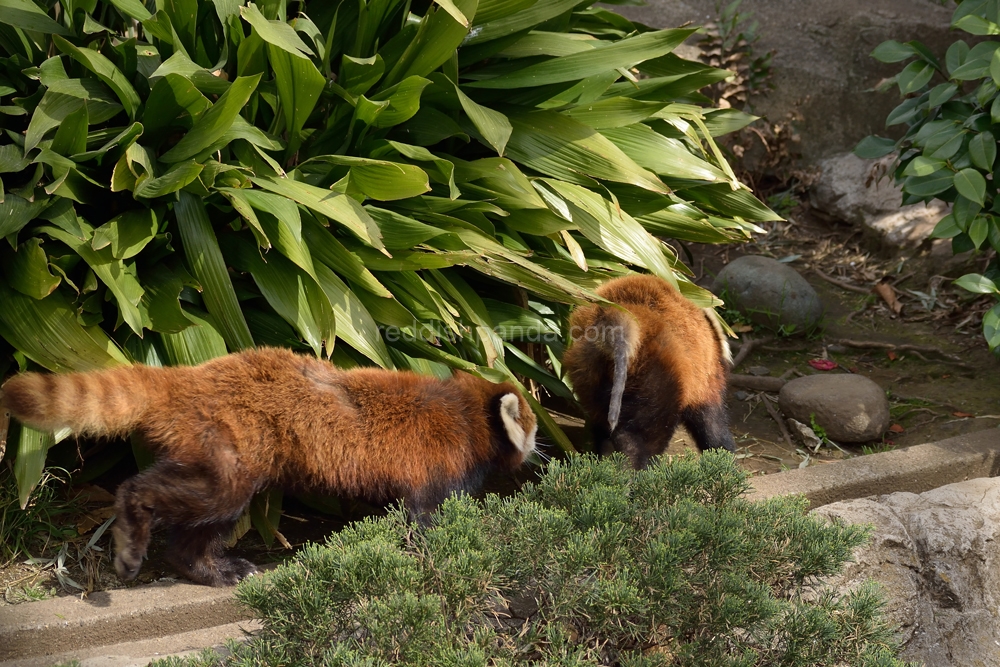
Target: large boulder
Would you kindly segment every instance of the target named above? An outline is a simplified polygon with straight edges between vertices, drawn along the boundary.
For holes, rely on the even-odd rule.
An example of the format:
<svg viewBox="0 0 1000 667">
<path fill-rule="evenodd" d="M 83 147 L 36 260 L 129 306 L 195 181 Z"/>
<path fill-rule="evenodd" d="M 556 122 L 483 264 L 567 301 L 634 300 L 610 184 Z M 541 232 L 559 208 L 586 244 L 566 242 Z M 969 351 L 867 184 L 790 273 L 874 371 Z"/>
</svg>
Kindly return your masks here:
<svg viewBox="0 0 1000 667">
<path fill-rule="evenodd" d="M 728 306 L 734 307 L 756 322 L 774 329 L 781 329 L 788 333 L 808 331 L 817 325 L 823 313 L 823 307 L 816 292 L 802 276 L 790 266 L 768 257 L 758 256 L 743 256 L 732 261 L 719 272 L 711 289 L 716 295 L 723 295 Z"/>
<path fill-rule="evenodd" d="M 852 443 L 866 442 L 880 438 L 890 424 L 889 403 L 884 391 L 875 382 L 861 375 L 836 373 L 806 376 L 789 381 L 779 391 L 779 406 L 785 416 L 808 425 L 815 421 L 832 441 Z"/>
<path fill-rule="evenodd" d="M 904 647 L 901 657 L 937 667 L 1000 667 L 1000 478 L 979 478 L 945 486 L 921 494 L 901 493 L 836 503 L 818 508 L 814 513 L 838 522 L 874 525 L 871 542 L 858 550 L 840 575 L 827 582 L 845 593 L 872 578 L 881 584 L 887 600 L 886 615 L 900 626 Z"/>
<path fill-rule="evenodd" d="M 902 191 L 893 182 L 891 175 L 878 179 L 870 177 L 877 161 L 861 159 L 850 152 L 820 161 L 821 176 L 811 189 L 810 196 L 812 206 L 828 216 L 860 227 L 882 246 L 888 248 L 915 247 L 928 238 L 935 226 L 950 210 L 950 206 L 936 199 L 928 204 L 922 203 L 902 206 Z"/>
</svg>

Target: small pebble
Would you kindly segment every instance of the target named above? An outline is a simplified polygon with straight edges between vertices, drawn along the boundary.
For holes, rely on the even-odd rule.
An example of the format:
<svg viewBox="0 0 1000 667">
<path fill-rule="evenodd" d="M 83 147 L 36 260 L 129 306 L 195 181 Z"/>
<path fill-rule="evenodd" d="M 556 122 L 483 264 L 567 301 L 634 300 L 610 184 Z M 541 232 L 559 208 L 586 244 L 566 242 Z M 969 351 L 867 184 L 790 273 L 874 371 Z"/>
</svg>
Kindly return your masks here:
<svg viewBox="0 0 1000 667">
<path fill-rule="evenodd" d="M 748 392 L 740 390 L 736 390 L 733 394 L 734 398 L 740 401 L 746 401 L 750 396 Z"/>
<path fill-rule="evenodd" d="M 826 346 L 827 351 L 831 353 L 843 354 L 847 352 L 847 348 L 845 346 L 837 344 L 832 344 Z"/>
<path fill-rule="evenodd" d="M 747 372 L 751 375 L 756 376 L 767 376 L 771 374 L 771 370 L 769 368 L 762 366 L 753 366 L 748 368 Z"/>
</svg>

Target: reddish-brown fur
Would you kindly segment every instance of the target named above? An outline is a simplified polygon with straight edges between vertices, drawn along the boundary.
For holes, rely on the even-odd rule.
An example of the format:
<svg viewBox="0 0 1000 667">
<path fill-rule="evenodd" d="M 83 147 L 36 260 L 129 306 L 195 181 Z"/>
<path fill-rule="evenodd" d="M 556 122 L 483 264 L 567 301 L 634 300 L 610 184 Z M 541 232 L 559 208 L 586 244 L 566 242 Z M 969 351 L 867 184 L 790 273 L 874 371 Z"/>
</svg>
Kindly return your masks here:
<svg viewBox="0 0 1000 667">
<path fill-rule="evenodd" d="M 3 386 L 2 403 L 22 422 L 42 429 L 72 428 L 77 434 L 120 435 L 136 429 L 158 456 L 155 465 L 123 483 L 117 493 L 115 533 L 117 571 L 126 581 L 137 575 L 154 523 L 173 526 L 172 563 L 190 579 L 212 585 L 230 584 L 255 570 L 250 562 L 222 557 L 220 543 L 256 492 L 271 485 L 289 490 L 340 494 L 383 500 L 401 497 L 418 516 L 435 508 L 451 491 L 475 489 L 489 469 L 514 470 L 534 448 L 535 416 L 511 384 L 495 384 L 463 373 L 444 381 L 411 373 L 372 369 L 340 370 L 325 362 L 279 349 L 259 349 L 219 358 L 196 367 L 153 368 L 141 366 L 80 374 L 54 375 L 27 373 L 14 377 Z"/>
<path fill-rule="evenodd" d="M 724 403 L 728 362 L 724 339 L 708 314 L 688 301 L 666 281 L 650 275 L 633 275 L 611 280 L 596 291 L 600 296 L 622 307 L 590 305 L 575 309 L 570 320 L 572 343 L 562 359 L 575 391 L 587 413 L 598 452 L 622 451 L 636 468 L 644 467 L 650 458 L 664 451 L 678 423 L 683 421 L 701 449 L 719 447 L 734 450 Z M 619 419 L 615 419 L 613 388 L 616 352 L 626 364 L 621 366 L 624 381 Z"/>
</svg>

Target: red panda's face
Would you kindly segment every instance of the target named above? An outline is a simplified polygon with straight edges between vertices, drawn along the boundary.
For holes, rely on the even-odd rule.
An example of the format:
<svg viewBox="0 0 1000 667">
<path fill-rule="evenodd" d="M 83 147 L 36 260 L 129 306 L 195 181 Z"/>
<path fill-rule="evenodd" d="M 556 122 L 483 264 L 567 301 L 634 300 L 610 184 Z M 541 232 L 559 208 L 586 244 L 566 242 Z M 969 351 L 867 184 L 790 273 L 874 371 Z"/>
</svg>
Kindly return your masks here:
<svg viewBox="0 0 1000 667">
<path fill-rule="evenodd" d="M 535 450 L 535 438 L 537 430 L 537 424 L 534 414 L 523 397 L 516 393 L 511 392 L 502 396 L 500 402 L 501 419 L 507 436 L 511 443 L 521 455 L 518 464 L 522 463 Z"/>
</svg>

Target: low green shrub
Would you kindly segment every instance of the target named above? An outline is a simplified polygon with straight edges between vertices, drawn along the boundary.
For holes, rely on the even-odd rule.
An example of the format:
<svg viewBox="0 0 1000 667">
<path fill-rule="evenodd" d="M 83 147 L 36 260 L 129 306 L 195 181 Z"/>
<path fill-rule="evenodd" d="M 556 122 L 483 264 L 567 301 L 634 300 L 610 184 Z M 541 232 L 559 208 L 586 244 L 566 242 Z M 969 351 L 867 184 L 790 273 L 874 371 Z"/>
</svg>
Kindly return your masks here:
<svg viewBox="0 0 1000 667">
<path fill-rule="evenodd" d="M 228 656 L 170 665 L 516 665 L 709 665 L 713 667 L 763 665 L 898 665 L 891 627 L 880 615 L 880 596 L 873 585 L 843 596 L 826 589 L 819 578 L 836 572 L 866 538 L 865 527 L 830 525 L 806 514 L 803 498 L 778 498 L 756 503 L 743 498 L 748 479 L 727 453 L 660 461 L 648 470 L 632 472 L 622 459 L 577 458 L 552 462 L 543 478 L 513 497 L 453 498 L 446 502 L 428 529 L 416 528 L 399 509 L 385 517 L 358 523 L 329 538 L 327 544 L 304 547 L 294 562 L 240 584 L 237 596 L 264 621 L 264 629 Z"/>
</svg>

